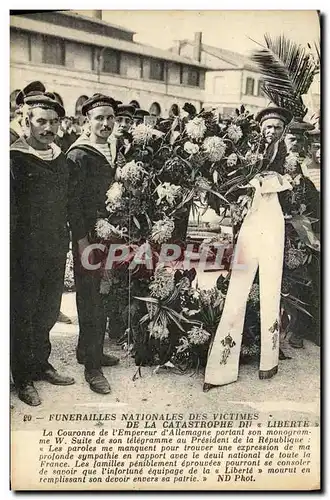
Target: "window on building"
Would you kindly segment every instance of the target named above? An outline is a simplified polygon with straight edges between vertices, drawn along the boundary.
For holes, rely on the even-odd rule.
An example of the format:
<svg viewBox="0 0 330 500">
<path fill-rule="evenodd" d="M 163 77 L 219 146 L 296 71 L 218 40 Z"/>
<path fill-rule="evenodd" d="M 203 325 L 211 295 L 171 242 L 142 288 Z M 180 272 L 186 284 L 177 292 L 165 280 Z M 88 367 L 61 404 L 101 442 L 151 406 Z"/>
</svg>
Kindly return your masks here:
<svg viewBox="0 0 330 500">
<path fill-rule="evenodd" d="M 32 61 L 32 37 L 29 33 L 28 38 L 28 53 L 29 61 Z"/>
<path fill-rule="evenodd" d="M 65 65 L 65 44 L 64 40 L 56 37 L 52 37 L 44 35 L 42 43 L 43 45 L 43 55 L 42 59 L 43 63 L 53 65 Z"/>
<path fill-rule="evenodd" d="M 143 57 L 140 57 L 140 78 L 143 79 L 144 77 L 144 61 Z"/>
<path fill-rule="evenodd" d="M 163 61 L 156 59 L 151 59 L 150 62 L 150 73 L 149 78 L 153 80 L 157 80 L 162 81 L 164 80 L 164 61 Z"/>
<path fill-rule="evenodd" d="M 190 68 L 188 70 L 187 84 L 191 86 L 195 86 L 198 87 L 200 82 L 199 73 L 198 69 Z"/>
<path fill-rule="evenodd" d="M 91 67 L 92 71 L 96 71 L 98 67 L 98 56 L 99 50 L 97 47 L 93 46 L 91 49 Z"/>
<path fill-rule="evenodd" d="M 10 60 L 20 61 L 24 62 L 31 61 L 31 35 L 27 32 L 22 31 L 13 29 L 10 29 Z"/>
<path fill-rule="evenodd" d="M 150 111 L 150 115 L 155 116 L 157 117 L 161 115 L 161 109 L 159 103 L 155 102 L 150 106 L 149 113 Z"/>
<path fill-rule="evenodd" d="M 180 84 L 183 84 L 184 82 L 184 74 L 183 65 L 180 65 Z"/>
<path fill-rule="evenodd" d="M 248 77 L 246 80 L 246 89 L 245 94 L 248 95 L 254 95 L 254 82 L 255 84 L 254 78 Z"/>
<path fill-rule="evenodd" d="M 260 97 L 263 97 L 264 96 L 263 89 L 263 82 L 264 81 L 260 80 L 258 82 L 258 91 L 257 95 Z"/>
<path fill-rule="evenodd" d="M 109 73 L 120 74 L 120 52 L 110 49 L 106 49 L 108 50 L 103 51 L 103 63 L 102 68 L 103 72 Z"/>
<path fill-rule="evenodd" d="M 75 107 L 75 116 L 77 117 L 81 116 L 82 113 L 81 112 L 82 106 L 84 103 L 88 98 L 86 95 L 82 95 L 77 99 Z"/>
</svg>

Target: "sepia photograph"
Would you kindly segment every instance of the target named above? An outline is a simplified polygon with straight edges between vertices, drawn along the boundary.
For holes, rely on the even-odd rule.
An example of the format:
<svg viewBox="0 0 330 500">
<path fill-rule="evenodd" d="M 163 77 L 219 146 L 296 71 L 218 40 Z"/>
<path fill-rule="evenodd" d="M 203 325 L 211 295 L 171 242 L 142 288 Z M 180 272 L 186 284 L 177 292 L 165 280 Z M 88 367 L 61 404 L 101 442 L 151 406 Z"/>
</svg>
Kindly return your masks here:
<svg viewBox="0 0 330 500">
<path fill-rule="evenodd" d="M 10 10 L 10 488 L 14 491 L 261 491 L 319 491 L 321 487 L 320 417 L 321 303 L 321 12 L 312 10 Z"/>
</svg>

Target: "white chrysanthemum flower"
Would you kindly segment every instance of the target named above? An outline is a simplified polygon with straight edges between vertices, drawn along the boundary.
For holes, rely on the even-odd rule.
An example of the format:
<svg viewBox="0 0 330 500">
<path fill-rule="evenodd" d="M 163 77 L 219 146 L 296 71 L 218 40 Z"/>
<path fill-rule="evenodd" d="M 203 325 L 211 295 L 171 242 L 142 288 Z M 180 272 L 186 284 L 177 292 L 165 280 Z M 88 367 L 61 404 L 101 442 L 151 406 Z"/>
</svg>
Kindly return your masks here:
<svg viewBox="0 0 330 500">
<path fill-rule="evenodd" d="M 228 137 L 235 143 L 239 141 L 239 140 L 243 135 L 242 128 L 234 124 L 232 124 L 228 127 L 227 131 Z"/>
<path fill-rule="evenodd" d="M 203 148 L 209 160 L 213 162 L 216 162 L 221 160 L 225 152 L 226 148 L 226 145 L 222 138 L 215 136 L 211 136 L 213 137 L 208 137 L 204 140 L 203 144 Z"/>
<path fill-rule="evenodd" d="M 156 324 L 152 322 L 148 325 L 148 329 L 149 331 L 151 336 L 152 336 L 156 339 L 162 340 L 167 339 L 169 335 L 169 331 L 166 325 L 164 324 Z"/>
<path fill-rule="evenodd" d="M 166 199 L 167 203 L 172 206 L 174 202 L 176 197 L 181 193 L 181 187 L 173 184 L 170 184 L 169 182 L 165 182 L 157 186 L 156 191 L 158 195 L 157 205 L 159 205 L 162 200 Z"/>
<path fill-rule="evenodd" d="M 135 162 L 134 160 L 130 162 L 125 164 L 122 168 L 120 168 L 118 177 L 120 181 L 129 183 L 133 185 L 137 184 L 141 179 L 143 176 L 145 172 L 142 162 Z"/>
<path fill-rule="evenodd" d="M 168 297 L 174 290 L 175 285 L 174 276 L 173 274 L 169 272 L 166 268 L 158 268 L 155 273 L 149 286 L 150 294 L 153 297 L 160 299 L 164 299 Z"/>
<path fill-rule="evenodd" d="M 118 198 L 121 198 L 123 193 L 124 188 L 122 184 L 119 182 L 114 182 L 110 187 L 106 194 L 108 203 L 109 202 L 113 202 L 112 201 Z"/>
<path fill-rule="evenodd" d="M 187 122 L 185 127 L 187 135 L 191 138 L 194 139 L 201 139 L 203 138 L 206 131 L 206 127 L 205 122 L 203 118 L 197 116 L 194 119 Z"/>
<path fill-rule="evenodd" d="M 290 152 L 286 157 L 285 159 L 284 168 L 284 172 L 291 175 L 296 173 L 297 171 L 298 164 L 299 154 L 294 152 Z"/>
<path fill-rule="evenodd" d="M 95 229 L 97 236 L 103 239 L 107 239 L 113 236 L 120 238 L 123 238 L 127 232 L 127 228 L 121 228 L 118 226 L 114 226 L 105 219 L 98 219 L 95 225 Z"/>
<path fill-rule="evenodd" d="M 133 141 L 138 144 L 148 143 L 151 139 L 153 134 L 153 128 L 144 124 L 141 124 L 137 126 L 132 130 Z"/>
<path fill-rule="evenodd" d="M 113 212 L 120 208 L 121 204 L 124 187 L 122 183 L 118 182 L 114 182 L 109 189 L 106 194 L 106 207 L 109 212 Z"/>
<path fill-rule="evenodd" d="M 248 151 L 245 156 L 246 161 L 250 164 L 253 165 L 257 163 L 257 162 L 262 160 L 263 159 L 263 155 L 255 153 L 253 153 L 250 151 Z"/>
<path fill-rule="evenodd" d="M 97 236 L 103 239 L 105 239 L 109 238 L 112 233 L 112 228 L 113 226 L 105 219 L 98 219 L 95 225 L 95 228 Z"/>
<path fill-rule="evenodd" d="M 199 149 L 199 147 L 198 145 L 193 143 L 189 141 L 184 144 L 184 150 L 189 154 L 194 154 L 198 153 Z"/>
<path fill-rule="evenodd" d="M 173 233 L 175 227 L 174 220 L 169 218 L 165 218 L 163 219 L 155 222 L 153 225 L 151 233 L 151 240 L 156 243 L 164 243 L 170 239 Z"/>
<path fill-rule="evenodd" d="M 238 160 L 237 154 L 233 153 L 232 154 L 231 153 L 227 159 L 227 163 L 228 167 L 232 167 L 236 165 Z"/>
<path fill-rule="evenodd" d="M 188 337 L 190 344 L 197 345 L 201 345 L 205 344 L 209 341 L 211 334 L 205 330 L 200 326 L 193 326 L 191 330 L 188 333 Z"/>
</svg>

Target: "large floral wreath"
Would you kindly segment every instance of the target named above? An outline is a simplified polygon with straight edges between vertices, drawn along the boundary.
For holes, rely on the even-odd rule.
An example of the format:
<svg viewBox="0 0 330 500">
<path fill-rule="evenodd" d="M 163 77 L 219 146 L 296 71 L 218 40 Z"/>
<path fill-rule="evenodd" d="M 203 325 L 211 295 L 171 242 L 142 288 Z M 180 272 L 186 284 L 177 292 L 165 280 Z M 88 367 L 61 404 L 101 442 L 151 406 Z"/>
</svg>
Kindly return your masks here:
<svg viewBox="0 0 330 500">
<path fill-rule="evenodd" d="M 211 207 L 221 216 L 231 215 L 234 237 L 252 201 L 252 189 L 246 189 L 248 182 L 262 170 L 263 162 L 264 141 L 259 128 L 252 115 L 242 106 L 232 118 L 219 119 L 213 111 L 203 111 L 190 121 L 178 119 L 162 121 L 154 127 L 142 124 L 132 131 L 133 141 L 127 163 L 117 169 L 116 181 L 108 189 L 106 203 L 106 215 L 97 221 L 95 230 L 99 240 L 123 242 L 129 250 L 125 258 L 110 269 L 105 269 L 101 286 L 110 319 L 117 317 L 116 326 L 120 325 L 122 339 L 134 352 L 136 365 L 152 364 L 165 365 L 169 363 L 181 371 L 205 363 L 209 346 L 220 319 L 230 275 L 220 277 L 216 285 L 210 291 L 201 290 L 196 283 L 196 271 L 184 267 L 184 255 L 189 213 L 202 207 Z M 288 157 L 286 163 L 286 173 L 294 187 L 292 197 L 287 204 L 292 226 L 296 230 L 294 237 L 288 238 L 285 251 L 285 268 L 289 271 L 302 265 L 312 258 L 310 250 L 314 244 L 310 238 L 309 214 L 304 209 L 304 196 L 294 194 L 299 191 L 300 181 L 293 169 L 293 159 Z M 253 285 L 249 298 L 241 353 L 243 357 L 259 354 L 259 293 L 257 282 Z M 294 296 L 287 283 L 295 278 L 285 274 L 283 300 L 290 312 L 293 307 L 306 311 L 306 304 Z M 181 250 L 175 261 L 165 264 L 158 259 L 164 243 L 178 243 Z"/>
</svg>

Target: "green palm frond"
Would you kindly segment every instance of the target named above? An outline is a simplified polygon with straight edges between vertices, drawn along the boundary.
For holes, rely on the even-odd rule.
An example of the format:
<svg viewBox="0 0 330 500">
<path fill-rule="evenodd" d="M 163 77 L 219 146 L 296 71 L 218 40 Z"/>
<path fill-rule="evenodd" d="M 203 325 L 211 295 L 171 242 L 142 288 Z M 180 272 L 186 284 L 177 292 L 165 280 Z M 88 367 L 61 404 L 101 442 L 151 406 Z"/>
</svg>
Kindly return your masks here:
<svg viewBox="0 0 330 500">
<path fill-rule="evenodd" d="M 258 65 L 263 77 L 263 92 L 272 102 L 279 106 L 289 109 L 296 118 L 303 118 L 307 111 L 301 96 L 307 93 L 313 80 L 316 70 L 316 64 L 312 54 L 308 52 L 305 48 L 288 39 L 283 35 L 276 37 L 273 40 L 267 33 L 265 36 L 265 47 L 254 51 L 251 56 L 252 60 Z"/>
</svg>

